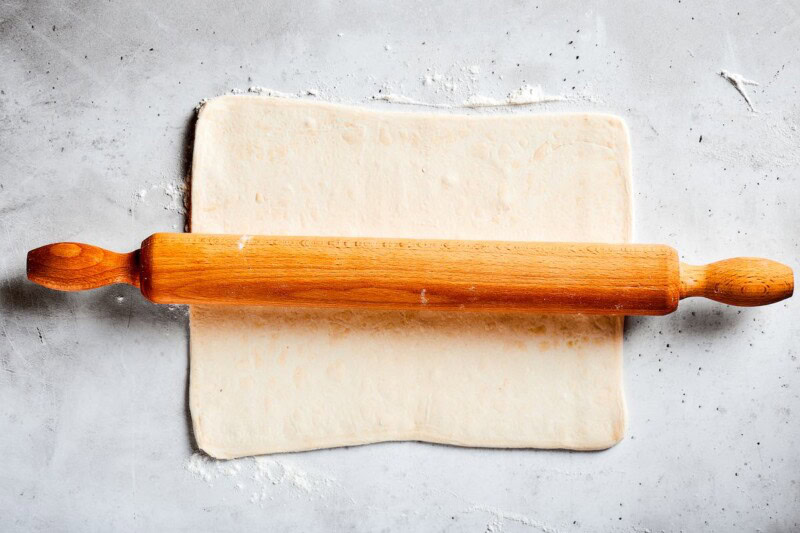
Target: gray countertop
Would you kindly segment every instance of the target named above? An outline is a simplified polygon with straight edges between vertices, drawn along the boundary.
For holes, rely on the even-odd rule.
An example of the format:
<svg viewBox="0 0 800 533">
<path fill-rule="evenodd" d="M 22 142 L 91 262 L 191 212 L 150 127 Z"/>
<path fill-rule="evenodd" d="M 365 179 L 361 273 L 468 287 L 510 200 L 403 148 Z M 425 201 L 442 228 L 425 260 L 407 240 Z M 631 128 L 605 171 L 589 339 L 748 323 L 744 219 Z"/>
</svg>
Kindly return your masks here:
<svg viewBox="0 0 800 533">
<path fill-rule="evenodd" d="M 764 308 L 738 309 L 693 299 L 669 317 L 627 319 L 625 338 L 625 382 L 630 418 L 627 438 L 611 450 L 594 453 L 466 449 L 417 443 L 391 443 L 217 463 L 195 454 L 187 412 L 187 309 L 147 304 L 132 287 L 120 286 L 73 294 L 50 292 L 24 280 L 25 251 L 55 240 L 79 240 L 121 251 L 133 249 L 150 233 L 184 228 L 180 188 L 188 171 L 195 104 L 203 98 L 255 85 L 327 100 L 385 108 L 414 109 L 371 99 L 388 93 L 433 103 L 456 104 L 473 95 L 501 98 L 528 83 L 569 99 L 560 103 L 471 113 L 592 110 L 619 114 L 628 121 L 633 145 L 637 241 L 673 243 L 690 263 L 738 255 L 762 255 L 796 265 L 800 240 L 800 98 L 800 8 L 793 2 L 572 2 L 287 2 L 29 2 L 13 0 L 0 6 L 0 454 L 0 513 L 3 530 L 307 530 L 600 531 L 797 530 L 800 526 L 800 307 L 795 299 Z M 752 112 L 736 88 L 718 74 L 723 68 L 760 83 L 744 86 L 757 110 Z"/>
</svg>

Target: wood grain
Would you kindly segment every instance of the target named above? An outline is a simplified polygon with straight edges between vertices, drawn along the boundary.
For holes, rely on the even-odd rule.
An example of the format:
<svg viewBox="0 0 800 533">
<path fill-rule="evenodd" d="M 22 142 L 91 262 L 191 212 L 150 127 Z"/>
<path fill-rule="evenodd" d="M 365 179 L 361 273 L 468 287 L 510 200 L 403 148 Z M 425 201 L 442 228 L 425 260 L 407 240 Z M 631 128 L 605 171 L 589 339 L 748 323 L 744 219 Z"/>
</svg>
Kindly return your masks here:
<svg viewBox="0 0 800 533">
<path fill-rule="evenodd" d="M 98 247 L 80 243 L 63 242 L 43 246 L 28 252 L 27 259 L 27 275 L 30 280 L 46 287 L 66 291 L 77 291 L 95 288 L 116 283 L 126 283 L 139 287 L 139 251 L 127 253 L 116 253 Z"/>
<path fill-rule="evenodd" d="M 677 253 L 671 247 L 656 245 L 420 240 L 396 239 L 240 236 L 155 234 L 142 245 L 142 293 L 158 303 L 226 304 L 397 309 L 435 309 L 477 311 L 523 311 L 561 313 L 663 314 L 676 309 L 680 293 Z"/>
<path fill-rule="evenodd" d="M 144 296 L 157 303 L 443 310 L 640 315 L 659 315 L 674 312 L 681 298 L 702 296 L 733 305 L 753 306 L 773 303 L 793 295 L 793 272 L 788 266 L 767 259 L 737 258 L 701 266 L 682 264 L 675 249 L 664 245 L 428 240 L 333 237 L 287 237 L 158 233 L 143 241 L 141 251 L 119 254 L 77 243 L 60 243 L 41 247 L 28 253 L 28 276 L 32 281 L 60 290 L 80 290 L 112 283 L 128 283 L 140 287 Z"/>
<path fill-rule="evenodd" d="M 788 266 L 768 259 L 748 257 L 738 257 L 700 266 L 681 264 L 681 298 L 700 296 L 731 305 L 740 306 L 757 306 L 778 302 L 793 295 L 793 272 Z"/>
</svg>

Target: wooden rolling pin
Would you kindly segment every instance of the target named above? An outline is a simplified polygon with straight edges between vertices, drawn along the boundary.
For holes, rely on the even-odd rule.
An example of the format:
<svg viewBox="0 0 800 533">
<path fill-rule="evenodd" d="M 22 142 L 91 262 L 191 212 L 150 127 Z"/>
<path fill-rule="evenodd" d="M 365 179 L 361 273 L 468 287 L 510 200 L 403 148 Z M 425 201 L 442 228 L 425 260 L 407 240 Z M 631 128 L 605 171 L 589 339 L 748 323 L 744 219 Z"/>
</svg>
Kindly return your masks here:
<svg viewBox="0 0 800 533">
<path fill-rule="evenodd" d="M 300 237 L 181 234 L 158 233 L 146 239 L 139 250 L 124 255 L 80 243 L 53 243 L 27 253 L 27 278 L 49 288 L 71 291 L 89 289 L 115 283 L 127 283 L 140 288 L 145 297 L 156 303 L 459 310 L 472 311 L 525 311 L 545 313 L 584 313 L 630 315 L 661 315 L 675 311 L 681 298 L 701 296 L 731 305 L 752 306 L 771 304 L 793 295 L 793 272 L 788 266 L 763 258 L 734 258 L 699 267 L 681 263 L 675 249 L 662 245 L 430 240 L 329 237 Z"/>
</svg>

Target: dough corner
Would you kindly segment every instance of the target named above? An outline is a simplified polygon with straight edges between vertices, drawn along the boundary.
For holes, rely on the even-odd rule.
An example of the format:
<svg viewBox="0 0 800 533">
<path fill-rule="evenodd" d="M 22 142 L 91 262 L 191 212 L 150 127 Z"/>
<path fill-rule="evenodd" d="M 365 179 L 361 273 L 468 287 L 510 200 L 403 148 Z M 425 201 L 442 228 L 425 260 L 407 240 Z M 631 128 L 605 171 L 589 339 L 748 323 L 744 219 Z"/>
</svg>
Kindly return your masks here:
<svg viewBox="0 0 800 533">
<path fill-rule="evenodd" d="M 192 416 L 192 425 L 194 429 L 194 437 L 197 448 L 198 448 L 207 455 L 215 459 L 225 460 L 235 458 L 241 456 L 233 454 L 223 446 L 213 440 L 203 429 L 202 423 L 199 416 L 196 417 L 193 411 Z"/>
</svg>

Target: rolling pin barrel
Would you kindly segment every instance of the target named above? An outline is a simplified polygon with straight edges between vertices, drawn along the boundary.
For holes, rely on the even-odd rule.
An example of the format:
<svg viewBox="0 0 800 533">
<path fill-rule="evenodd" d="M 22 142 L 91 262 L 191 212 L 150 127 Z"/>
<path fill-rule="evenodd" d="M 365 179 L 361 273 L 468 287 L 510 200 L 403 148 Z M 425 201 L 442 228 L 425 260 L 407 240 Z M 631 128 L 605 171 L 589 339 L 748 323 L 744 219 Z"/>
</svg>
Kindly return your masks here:
<svg viewBox="0 0 800 533">
<path fill-rule="evenodd" d="M 735 305 L 762 305 L 781 300 L 793 294 L 792 269 L 777 262 L 754 258 L 738 258 L 702 266 L 682 265 L 675 250 L 663 245 L 420 240 L 334 237 L 278 237 L 238 235 L 154 234 L 143 242 L 141 250 L 124 255 L 77 243 L 59 243 L 38 248 L 28 253 L 28 276 L 32 281 L 60 290 L 81 290 L 113 283 L 128 283 L 139 287 L 146 297 L 158 303 L 455 310 L 476 311 L 518 311 L 548 313 L 593 313 L 627 315 L 661 315 L 674 311 L 682 297 L 700 296 Z"/>
</svg>

